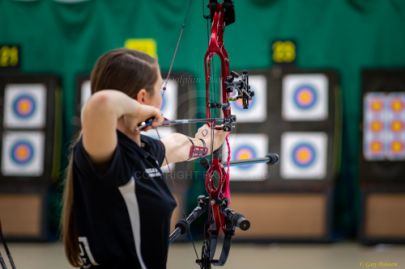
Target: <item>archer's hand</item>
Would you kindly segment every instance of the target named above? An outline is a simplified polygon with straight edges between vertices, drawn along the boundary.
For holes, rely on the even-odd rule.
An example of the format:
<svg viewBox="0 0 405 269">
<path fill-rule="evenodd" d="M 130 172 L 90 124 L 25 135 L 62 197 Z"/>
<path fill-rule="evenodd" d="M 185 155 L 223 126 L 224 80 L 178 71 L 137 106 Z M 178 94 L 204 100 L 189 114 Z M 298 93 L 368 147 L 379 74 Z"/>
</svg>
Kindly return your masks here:
<svg viewBox="0 0 405 269">
<path fill-rule="evenodd" d="M 140 104 L 138 103 L 136 111 L 133 112 L 135 113 L 129 113 L 123 116 L 124 123 L 126 127 L 130 130 L 134 132 L 139 132 L 138 129 L 139 124 L 146 121 L 150 119 L 154 119 L 151 125 L 143 129 L 145 131 L 155 128 L 163 124 L 164 118 L 162 115 L 160 110 L 152 106 L 148 105 Z"/>
<path fill-rule="evenodd" d="M 200 127 L 195 135 L 195 138 L 205 140 L 207 146 L 209 151 L 211 151 L 211 149 L 212 139 L 214 142 L 214 151 L 220 147 L 225 141 L 226 138 L 229 133 L 222 130 L 215 130 L 217 129 L 212 130 L 207 124 L 205 124 L 201 127 Z"/>
</svg>

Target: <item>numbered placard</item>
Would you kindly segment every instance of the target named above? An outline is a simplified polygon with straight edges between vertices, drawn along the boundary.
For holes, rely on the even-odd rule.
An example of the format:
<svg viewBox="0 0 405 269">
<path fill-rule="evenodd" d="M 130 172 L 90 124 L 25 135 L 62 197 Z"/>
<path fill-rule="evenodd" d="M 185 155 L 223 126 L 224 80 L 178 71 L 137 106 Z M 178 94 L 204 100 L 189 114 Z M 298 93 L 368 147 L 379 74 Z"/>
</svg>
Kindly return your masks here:
<svg viewBox="0 0 405 269">
<path fill-rule="evenodd" d="M 2 160 L 1 167 L 2 175 L 9 176 L 22 176 L 33 177 L 42 176 L 44 169 L 44 134 L 40 132 L 5 132 L 3 135 L 3 139 Z"/>
<path fill-rule="evenodd" d="M 131 38 L 126 40 L 124 45 L 126 49 L 127 48 L 141 51 L 155 58 L 157 58 L 157 43 L 155 39 L 149 38 Z"/>
<path fill-rule="evenodd" d="M 20 49 L 20 45 L 0 44 L 0 69 L 4 68 L 5 69 L 16 69 L 20 67 L 21 56 Z"/>
<path fill-rule="evenodd" d="M 328 115 L 328 78 L 323 74 L 293 74 L 284 76 L 282 83 L 283 98 L 282 105 L 282 116 L 285 121 L 319 121 L 327 119 Z"/>
<path fill-rule="evenodd" d="M 310 180 L 315 179 L 319 180 L 324 179 L 326 175 L 327 145 L 327 134 L 322 132 L 289 132 L 282 134 L 281 155 L 280 166 L 281 164 L 281 170 L 280 172 L 283 179 L 305 179 Z"/>
<path fill-rule="evenodd" d="M 297 46 L 295 42 L 291 40 L 277 40 L 272 43 L 272 59 L 274 63 L 279 64 L 291 64 L 295 63 L 297 55 Z"/>
<path fill-rule="evenodd" d="M 46 106 L 47 106 L 46 99 L 46 87 L 42 84 L 9 84 L 5 86 L 4 115 L 4 128 L 43 128 L 45 124 Z"/>
</svg>

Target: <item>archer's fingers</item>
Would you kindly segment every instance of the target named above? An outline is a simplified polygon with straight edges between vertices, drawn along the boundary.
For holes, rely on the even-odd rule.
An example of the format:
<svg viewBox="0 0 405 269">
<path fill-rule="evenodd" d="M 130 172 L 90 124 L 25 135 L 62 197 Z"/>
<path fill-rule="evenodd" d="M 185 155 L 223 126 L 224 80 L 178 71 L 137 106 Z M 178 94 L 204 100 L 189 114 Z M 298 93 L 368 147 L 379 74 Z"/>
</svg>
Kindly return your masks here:
<svg viewBox="0 0 405 269">
<path fill-rule="evenodd" d="M 164 118 L 160 111 L 161 110 L 157 110 L 155 115 L 154 120 L 152 123 L 152 127 L 155 128 L 163 124 L 164 120 Z"/>
</svg>

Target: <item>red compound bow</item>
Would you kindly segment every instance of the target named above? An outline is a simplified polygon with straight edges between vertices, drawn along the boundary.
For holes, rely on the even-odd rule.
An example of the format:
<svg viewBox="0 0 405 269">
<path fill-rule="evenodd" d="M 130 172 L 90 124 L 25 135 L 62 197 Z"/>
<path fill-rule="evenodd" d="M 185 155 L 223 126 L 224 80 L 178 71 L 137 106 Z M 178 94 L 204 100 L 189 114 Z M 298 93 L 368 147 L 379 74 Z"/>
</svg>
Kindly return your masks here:
<svg viewBox="0 0 405 269">
<path fill-rule="evenodd" d="M 201 255 L 196 261 L 203 269 L 209 268 L 213 265 L 221 266 L 225 264 L 230 250 L 231 240 L 237 226 L 243 231 L 249 229 L 251 223 L 241 214 L 237 213 L 230 209 L 229 166 L 251 163 L 262 163 L 273 164 L 278 161 L 278 154 L 270 154 L 263 158 L 230 162 L 229 134 L 225 141 L 228 149 L 228 155 L 224 163 L 222 155 L 222 147 L 211 154 L 210 160 L 204 158 L 201 163 L 206 170 L 205 179 L 205 185 L 208 196 L 202 195 L 198 197 L 198 206 L 186 217 L 178 222 L 175 229 L 170 236 L 170 242 L 174 241 L 188 230 L 191 223 L 204 213 L 208 212 L 208 219 L 205 226 L 204 239 Z M 240 75 L 235 72 L 230 72 L 228 54 L 224 46 L 224 32 L 226 27 L 235 21 L 234 5 L 232 0 L 224 0 L 222 4 L 215 0 L 210 0 L 208 6 L 210 13 L 207 17 L 211 22 L 211 30 L 208 47 L 204 60 L 205 67 L 206 113 L 206 119 L 187 119 L 167 121 L 163 124 L 167 126 L 202 122 L 206 122 L 211 128 L 211 149 L 213 149 L 214 129 L 221 129 L 230 133 L 236 124 L 236 118 L 231 112 L 231 101 L 242 100 L 243 109 L 247 109 L 254 94 L 249 85 L 246 71 Z M 215 97 L 212 80 L 212 64 L 214 55 L 219 57 L 221 74 L 219 86 L 220 95 Z M 174 61 L 185 26 L 190 9 L 190 1 L 188 11 L 178 38 L 175 50 L 167 76 L 163 85 L 164 89 L 170 77 Z M 223 234 L 222 249 L 218 259 L 214 258 L 218 239 L 221 233 Z M 214 119 L 211 114 L 220 115 Z M 151 121 L 145 125 L 149 125 Z"/>
</svg>

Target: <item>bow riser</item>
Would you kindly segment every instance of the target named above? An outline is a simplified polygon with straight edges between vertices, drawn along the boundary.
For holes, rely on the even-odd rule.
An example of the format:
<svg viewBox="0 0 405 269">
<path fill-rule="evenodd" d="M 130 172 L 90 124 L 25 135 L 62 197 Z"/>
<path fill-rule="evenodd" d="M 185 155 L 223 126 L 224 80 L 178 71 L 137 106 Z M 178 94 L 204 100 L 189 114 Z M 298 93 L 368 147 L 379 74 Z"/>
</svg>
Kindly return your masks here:
<svg viewBox="0 0 405 269">
<path fill-rule="evenodd" d="M 206 90 L 206 117 L 211 119 L 211 108 L 215 107 L 217 108 L 221 108 L 223 112 L 223 117 L 227 118 L 231 116 L 231 112 L 229 104 L 229 94 L 226 90 L 226 86 L 225 79 L 230 76 L 229 59 L 228 54 L 224 46 L 223 41 L 223 36 L 225 27 L 224 16 L 224 10 L 222 5 L 217 3 L 216 8 L 217 11 L 214 13 L 211 30 L 211 34 L 207 51 L 204 58 L 205 60 L 205 68 Z M 211 65 L 212 59 L 216 54 L 221 62 L 221 82 L 222 102 L 221 104 L 217 103 L 215 104 L 211 103 L 210 96 L 210 83 Z"/>
<path fill-rule="evenodd" d="M 221 109 L 224 118 L 228 118 L 231 117 L 231 110 L 229 102 L 229 94 L 226 89 L 225 79 L 230 75 L 229 61 L 228 54 L 223 43 L 223 36 L 225 27 L 224 16 L 224 9 L 222 5 L 217 2 L 213 16 L 211 30 L 211 34 L 207 51 L 205 55 L 205 67 L 206 89 L 206 117 L 211 119 L 211 109 Z M 229 176 L 222 164 L 220 149 L 214 153 L 210 165 L 206 173 L 205 183 L 207 194 L 208 192 L 211 202 L 211 211 L 215 224 L 214 229 L 224 231 L 225 227 L 225 222 L 223 214 L 221 211 L 221 203 L 225 198 L 229 204 L 230 199 L 229 180 Z M 219 103 L 213 103 L 210 96 L 211 88 L 211 61 L 216 54 L 219 58 L 221 63 L 221 99 Z"/>
</svg>

